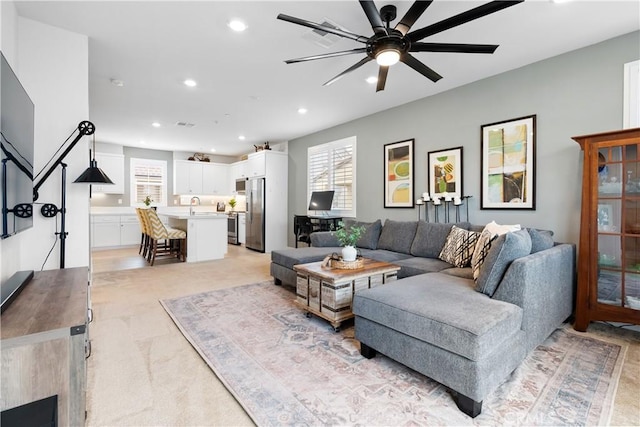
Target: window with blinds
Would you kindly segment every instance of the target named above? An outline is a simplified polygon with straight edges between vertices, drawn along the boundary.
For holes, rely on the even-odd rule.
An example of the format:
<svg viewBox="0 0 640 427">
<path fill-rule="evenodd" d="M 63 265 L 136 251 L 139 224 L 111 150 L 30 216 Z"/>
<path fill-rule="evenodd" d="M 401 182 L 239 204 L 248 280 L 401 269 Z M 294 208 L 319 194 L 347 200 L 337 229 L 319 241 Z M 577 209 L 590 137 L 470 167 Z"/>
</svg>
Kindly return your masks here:
<svg viewBox="0 0 640 427">
<path fill-rule="evenodd" d="M 167 202 L 167 181 L 166 177 L 167 171 L 167 162 L 158 160 L 130 158 L 131 206 L 141 205 L 148 195 L 152 199 L 154 206 L 166 206 Z"/>
<path fill-rule="evenodd" d="M 308 148 L 308 189 L 307 200 L 310 200 L 312 191 L 322 191 L 335 190 L 332 208 L 332 213 L 346 217 L 356 217 L 355 199 L 356 177 L 355 169 L 356 161 L 356 136 L 315 146 Z"/>
</svg>

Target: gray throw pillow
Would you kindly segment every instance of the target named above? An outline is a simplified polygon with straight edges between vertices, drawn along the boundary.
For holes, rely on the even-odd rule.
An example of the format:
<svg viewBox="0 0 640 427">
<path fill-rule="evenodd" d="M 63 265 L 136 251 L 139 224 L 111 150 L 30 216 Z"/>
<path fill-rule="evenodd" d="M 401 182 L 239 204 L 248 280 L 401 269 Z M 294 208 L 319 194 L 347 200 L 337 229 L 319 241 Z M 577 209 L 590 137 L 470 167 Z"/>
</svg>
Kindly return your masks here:
<svg viewBox="0 0 640 427">
<path fill-rule="evenodd" d="M 529 227 L 528 231 L 531 238 L 532 246 L 531 253 L 535 253 L 544 250 L 548 249 L 554 246 L 553 232 L 549 230 L 541 230 L 530 228 Z"/>
<path fill-rule="evenodd" d="M 453 225 L 466 230 L 471 225 L 467 222 L 453 223 L 432 223 L 419 220 L 418 224 L 416 234 L 411 247 L 411 255 L 420 257 L 433 258 L 438 258 L 441 251 L 445 243 Z"/>
<path fill-rule="evenodd" d="M 344 221 L 345 225 L 349 227 L 360 226 L 364 226 L 366 227 L 365 231 L 358 240 L 356 244 L 356 247 L 360 248 L 376 250 L 378 245 L 378 241 L 382 230 L 382 224 L 380 218 L 374 222 L 370 223 L 351 220 Z"/>
<path fill-rule="evenodd" d="M 384 224 L 378 243 L 378 249 L 388 250 L 400 253 L 410 254 L 411 246 L 415 236 L 417 227 L 417 221 L 395 221 L 387 219 Z"/>
<path fill-rule="evenodd" d="M 476 290 L 485 294 L 491 297 L 497 289 L 510 263 L 517 259 L 527 255 L 531 253 L 531 238 L 527 230 L 520 230 L 515 232 L 511 232 L 498 236 L 492 243 L 488 253 L 480 269 L 476 285 Z"/>
</svg>

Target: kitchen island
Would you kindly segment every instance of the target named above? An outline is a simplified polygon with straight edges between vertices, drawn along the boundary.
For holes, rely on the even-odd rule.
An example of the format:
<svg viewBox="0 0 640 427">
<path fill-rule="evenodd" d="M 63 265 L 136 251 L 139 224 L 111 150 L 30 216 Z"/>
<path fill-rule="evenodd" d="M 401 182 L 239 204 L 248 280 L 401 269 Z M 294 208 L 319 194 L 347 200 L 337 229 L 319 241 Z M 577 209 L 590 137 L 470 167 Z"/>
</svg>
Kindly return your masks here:
<svg viewBox="0 0 640 427">
<path fill-rule="evenodd" d="M 168 218 L 170 227 L 186 231 L 187 235 L 187 262 L 196 262 L 209 260 L 222 259 L 227 252 L 227 221 L 228 217 L 226 214 L 208 213 L 197 213 L 192 215 L 186 214 L 163 214 Z"/>
</svg>

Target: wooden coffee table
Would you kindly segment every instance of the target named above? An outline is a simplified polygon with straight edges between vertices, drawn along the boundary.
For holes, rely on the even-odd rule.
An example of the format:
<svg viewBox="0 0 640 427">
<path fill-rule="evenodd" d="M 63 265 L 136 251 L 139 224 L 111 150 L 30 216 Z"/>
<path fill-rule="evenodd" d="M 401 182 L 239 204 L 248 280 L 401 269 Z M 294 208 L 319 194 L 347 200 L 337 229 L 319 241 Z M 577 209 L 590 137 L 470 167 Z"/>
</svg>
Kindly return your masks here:
<svg viewBox="0 0 640 427">
<path fill-rule="evenodd" d="M 354 317 L 351 309 L 354 293 L 359 290 L 375 287 L 396 280 L 399 266 L 384 262 L 370 259 L 364 259 L 363 267 L 358 269 L 334 269 L 322 267 L 322 262 L 293 265 L 294 269 L 297 273 L 296 297 L 295 304 L 307 312 L 307 315 L 314 314 L 330 322 L 335 331 L 339 331 L 340 326 L 343 321 Z"/>
</svg>

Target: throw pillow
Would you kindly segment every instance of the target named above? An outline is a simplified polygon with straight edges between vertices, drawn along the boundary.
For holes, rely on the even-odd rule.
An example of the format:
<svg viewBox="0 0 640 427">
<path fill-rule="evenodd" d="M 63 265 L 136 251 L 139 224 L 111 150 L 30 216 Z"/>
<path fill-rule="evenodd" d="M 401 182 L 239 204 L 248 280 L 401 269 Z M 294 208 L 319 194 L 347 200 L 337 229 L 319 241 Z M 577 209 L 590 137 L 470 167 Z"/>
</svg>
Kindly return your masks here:
<svg viewBox="0 0 640 427">
<path fill-rule="evenodd" d="M 470 225 L 468 222 L 452 223 L 431 223 L 419 220 L 418 224 L 416 234 L 411 246 L 411 255 L 420 257 L 431 258 L 438 258 L 446 241 L 448 235 L 453 225 L 463 229 L 468 229 Z"/>
<path fill-rule="evenodd" d="M 528 231 L 530 235 L 532 243 L 531 253 L 535 253 L 544 250 L 548 249 L 554 246 L 553 232 L 549 230 L 540 230 L 529 228 Z"/>
<path fill-rule="evenodd" d="M 478 278 L 476 282 L 476 290 L 489 296 L 493 296 L 507 269 L 511 262 L 519 258 L 530 254 L 531 250 L 531 239 L 527 230 L 521 230 L 514 232 L 510 232 L 499 236 L 492 242 L 491 247 L 480 269 Z"/>
<path fill-rule="evenodd" d="M 489 251 L 491 247 L 492 241 L 498 236 L 492 234 L 490 230 L 485 229 L 481 232 L 477 242 L 472 256 L 471 263 L 474 281 L 477 281 L 480 272 L 480 268 L 484 262 Z"/>
<path fill-rule="evenodd" d="M 376 250 L 377 249 L 378 241 L 379 240 L 382 228 L 382 224 L 379 219 L 374 222 L 370 223 L 351 220 L 344 221 L 348 227 L 354 227 L 365 226 L 365 232 L 361 235 L 356 244 L 356 247 L 360 248 Z"/>
<path fill-rule="evenodd" d="M 475 246 L 480 234 L 476 232 L 465 230 L 453 225 L 444 246 L 439 256 L 440 259 L 461 268 L 468 266 L 472 257 L 475 247 Z"/>
<path fill-rule="evenodd" d="M 417 221 L 409 221 L 405 222 L 399 221 L 395 221 L 387 219 L 384 224 L 378 243 L 378 249 L 388 250 L 400 253 L 410 254 L 411 245 L 414 239 L 417 227 Z"/>
</svg>

